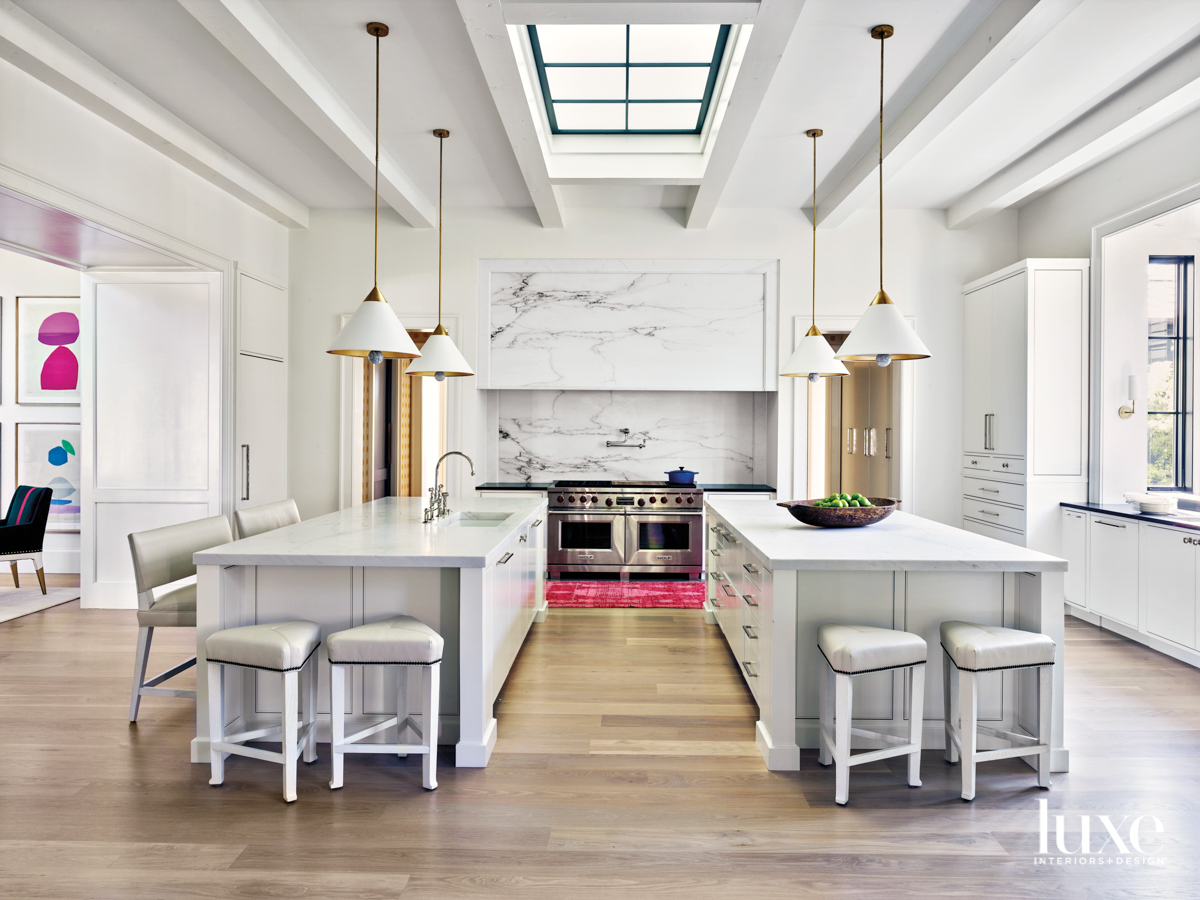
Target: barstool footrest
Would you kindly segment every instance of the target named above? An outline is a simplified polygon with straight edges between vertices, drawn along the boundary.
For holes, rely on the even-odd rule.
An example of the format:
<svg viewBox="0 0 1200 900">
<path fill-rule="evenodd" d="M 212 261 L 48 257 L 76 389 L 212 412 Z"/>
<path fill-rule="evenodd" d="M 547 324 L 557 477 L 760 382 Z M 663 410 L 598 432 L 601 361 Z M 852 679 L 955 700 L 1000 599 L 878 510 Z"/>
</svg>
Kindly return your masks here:
<svg viewBox="0 0 1200 900">
<path fill-rule="evenodd" d="M 909 742 L 908 740 L 863 729 L 851 728 L 851 734 L 855 736 L 886 740 L 891 746 L 878 749 L 849 754 L 847 765 L 851 766 L 867 763 L 897 756 L 920 752 L 922 746 Z M 821 731 L 822 736 L 831 748 L 836 746 L 834 739 L 826 727 L 822 726 Z"/>
<path fill-rule="evenodd" d="M 223 737 L 223 742 L 226 743 L 238 744 L 254 740 L 259 740 L 274 735 L 281 735 L 283 731 L 283 726 L 270 726 Z"/>
<path fill-rule="evenodd" d="M 976 731 L 980 734 L 984 734 L 1024 746 L 1032 746 L 1038 744 L 1038 738 L 1031 736 L 1007 731 L 989 726 L 978 725 Z"/>
<path fill-rule="evenodd" d="M 161 683 L 197 665 L 197 659 L 194 655 L 193 657 L 163 672 L 144 682 L 140 687 L 141 694 L 149 693 L 148 689 L 152 688 Z M 195 691 L 191 691 L 190 696 L 195 699 Z"/>
<path fill-rule="evenodd" d="M 160 696 L 180 698 L 197 699 L 197 692 L 193 689 L 182 689 L 151 687 L 142 686 L 139 690 L 139 695 L 144 696 Z"/>
<path fill-rule="evenodd" d="M 1038 744 L 1037 745 L 1005 748 L 987 751 L 978 751 L 973 755 L 976 762 L 1010 758 L 1040 754 L 1049 750 L 1048 745 Z"/>
<path fill-rule="evenodd" d="M 282 751 L 270 751 L 246 746 L 239 742 L 260 739 L 275 734 L 282 735 L 283 730 L 282 726 L 277 726 L 231 736 L 222 741 L 210 743 L 210 750 L 230 753 L 271 762 L 286 763 L 286 754 Z M 293 757 L 300 756 L 310 732 L 316 727 L 316 722 L 311 722 L 297 729 L 297 743 Z"/>
<path fill-rule="evenodd" d="M 333 753 L 376 753 L 399 754 L 426 754 L 430 752 L 428 746 L 421 744 L 347 744 L 333 746 Z"/>
</svg>

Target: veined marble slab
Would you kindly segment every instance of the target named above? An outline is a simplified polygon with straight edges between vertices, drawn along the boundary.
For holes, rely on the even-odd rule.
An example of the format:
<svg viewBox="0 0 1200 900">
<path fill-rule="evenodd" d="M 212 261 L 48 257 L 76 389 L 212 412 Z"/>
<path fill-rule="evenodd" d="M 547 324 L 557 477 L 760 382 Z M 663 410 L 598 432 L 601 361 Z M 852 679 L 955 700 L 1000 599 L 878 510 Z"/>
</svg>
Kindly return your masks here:
<svg viewBox="0 0 1200 900">
<path fill-rule="evenodd" d="M 879 523 L 859 528 L 826 529 L 803 525 L 771 500 L 754 497 L 723 497 L 719 495 L 706 495 L 706 504 L 723 517 L 738 537 L 748 545 L 773 569 L 795 570 L 1023 571 L 1032 572 L 1066 572 L 1068 561 L 898 511 Z"/>
<path fill-rule="evenodd" d="M 388 497 L 196 553 L 193 558 L 197 565 L 251 566 L 355 566 L 485 568 L 498 560 L 502 547 L 528 518 L 545 509 L 546 501 L 540 498 L 496 498 L 450 497 L 449 506 L 453 512 L 507 512 L 512 514 L 492 527 L 460 527 L 443 520 L 433 524 L 421 523 L 425 500 L 413 497 Z"/>
<path fill-rule="evenodd" d="M 550 481 L 562 478 L 630 480 L 664 480 L 664 473 L 681 465 L 700 473 L 699 481 L 741 483 L 757 482 L 756 453 L 766 442 L 759 439 L 758 407 L 746 393 L 570 391 L 504 391 L 499 398 L 497 461 L 498 481 Z M 620 428 L 630 428 L 629 441 L 635 445 L 645 441 L 646 447 L 608 448 L 605 442 L 624 440 Z"/>
<path fill-rule="evenodd" d="M 551 388 L 565 390 L 617 389 L 683 391 L 768 391 L 777 389 L 777 262 L 752 260 L 481 260 L 481 347 L 488 349 L 480 371 L 480 385 L 490 389 Z"/>
</svg>

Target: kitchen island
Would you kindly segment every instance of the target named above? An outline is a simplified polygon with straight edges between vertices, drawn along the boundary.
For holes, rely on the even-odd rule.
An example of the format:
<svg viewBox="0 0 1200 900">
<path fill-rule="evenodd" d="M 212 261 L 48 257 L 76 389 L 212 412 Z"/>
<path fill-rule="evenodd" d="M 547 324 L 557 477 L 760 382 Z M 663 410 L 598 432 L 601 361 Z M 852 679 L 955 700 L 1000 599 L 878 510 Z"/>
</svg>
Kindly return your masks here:
<svg viewBox="0 0 1200 900">
<path fill-rule="evenodd" d="M 1063 744 L 1063 577 L 1067 561 L 901 512 L 864 528 L 823 529 L 804 525 L 764 498 L 706 496 L 707 609 L 715 616 L 760 708 L 755 737 L 769 770 L 798 770 L 801 750 L 818 748 L 819 687 L 824 660 L 816 644 L 817 628 L 826 623 L 860 624 L 918 633 L 928 644 L 923 747 L 944 748 L 941 621 L 956 619 L 1046 633 L 1056 642 L 1051 767 L 1054 772 L 1067 772 L 1068 754 Z M 980 720 L 1009 731 L 1033 734 L 1037 715 L 1036 674 L 1027 670 L 985 673 L 979 677 Z M 906 737 L 905 672 L 882 671 L 855 677 L 855 726 Z"/>
<path fill-rule="evenodd" d="M 440 744 L 456 744 L 456 766 L 485 767 L 497 738 L 493 704 L 532 623 L 544 606 L 546 499 L 531 495 L 527 498 L 452 498 L 453 514 L 429 524 L 422 523 L 423 502 L 420 498 L 389 497 L 197 553 L 197 655 L 199 671 L 204 672 L 205 641 L 215 630 L 301 618 L 319 623 L 323 635 L 400 614 L 414 615 L 445 639 L 441 687 Z M 396 681 L 376 667 L 357 668 L 347 682 L 347 730 L 355 730 L 396 715 L 398 700 L 419 720 L 419 679 L 414 678 L 408 697 L 398 699 Z M 281 702 L 279 678 L 229 666 L 226 676 L 226 731 L 277 725 Z M 193 762 L 208 762 L 208 680 L 197 678 L 197 728 L 191 751 Z M 319 741 L 329 741 L 329 669 L 324 644 L 319 651 Z M 381 743 L 396 738 L 381 731 Z"/>
</svg>

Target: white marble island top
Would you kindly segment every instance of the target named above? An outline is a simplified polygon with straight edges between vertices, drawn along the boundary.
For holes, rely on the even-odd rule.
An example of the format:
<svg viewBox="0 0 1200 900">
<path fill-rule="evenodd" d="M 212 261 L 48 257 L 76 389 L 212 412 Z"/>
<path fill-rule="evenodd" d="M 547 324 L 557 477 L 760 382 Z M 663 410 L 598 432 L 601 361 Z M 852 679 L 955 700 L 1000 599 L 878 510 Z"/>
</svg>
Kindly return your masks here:
<svg viewBox="0 0 1200 900">
<path fill-rule="evenodd" d="M 196 553 L 193 558 L 197 565 L 247 566 L 360 566 L 486 568 L 498 560 L 506 544 L 524 523 L 539 514 L 544 519 L 546 500 L 535 496 L 494 498 L 450 497 L 451 516 L 434 524 L 421 523 L 426 501 L 416 497 L 388 497 Z M 463 513 L 511 513 L 507 517 L 485 527 L 455 525 Z"/>
<path fill-rule="evenodd" d="M 705 503 L 726 521 L 732 531 L 774 569 L 813 570 L 1014 571 L 1041 572 L 1067 571 L 1067 561 L 899 511 L 882 521 L 866 527 L 829 529 L 803 525 L 773 501 L 759 497 L 727 497 L 708 495 Z"/>
</svg>

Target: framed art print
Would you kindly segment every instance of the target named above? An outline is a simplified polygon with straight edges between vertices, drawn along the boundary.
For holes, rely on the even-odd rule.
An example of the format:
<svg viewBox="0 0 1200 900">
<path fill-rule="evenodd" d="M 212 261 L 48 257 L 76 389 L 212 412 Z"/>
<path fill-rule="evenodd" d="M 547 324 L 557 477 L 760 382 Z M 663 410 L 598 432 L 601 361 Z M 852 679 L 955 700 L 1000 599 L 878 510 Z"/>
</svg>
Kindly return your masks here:
<svg viewBox="0 0 1200 900">
<path fill-rule="evenodd" d="M 80 300 L 76 297 L 16 297 L 17 314 L 16 395 L 18 405 L 78 405 L 80 401 L 79 376 Z"/>
<path fill-rule="evenodd" d="M 81 432 L 80 424 L 20 423 L 16 426 L 16 484 L 52 488 L 52 496 L 47 532 L 80 532 L 80 479 L 81 467 L 78 454 Z"/>
</svg>

